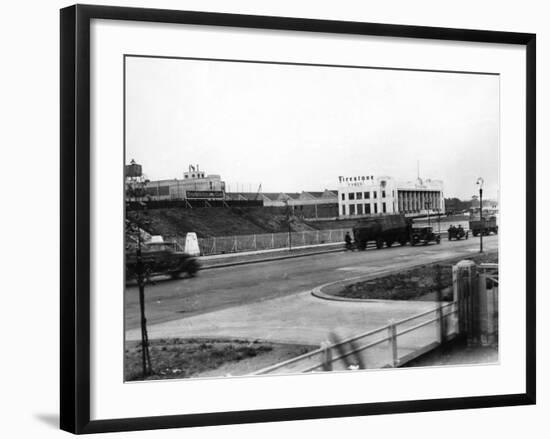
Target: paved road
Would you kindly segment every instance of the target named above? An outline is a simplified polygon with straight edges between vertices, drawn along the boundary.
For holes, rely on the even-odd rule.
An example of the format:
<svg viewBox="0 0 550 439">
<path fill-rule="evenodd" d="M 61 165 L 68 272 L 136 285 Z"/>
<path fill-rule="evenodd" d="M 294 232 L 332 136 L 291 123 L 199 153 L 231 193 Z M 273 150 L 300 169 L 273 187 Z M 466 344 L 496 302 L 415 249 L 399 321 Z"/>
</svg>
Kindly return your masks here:
<svg viewBox="0 0 550 439">
<path fill-rule="evenodd" d="M 451 241 L 443 240 L 440 245 L 395 247 L 390 249 L 334 253 L 232 267 L 211 269 L 199 272 L 198 277 L 192 279 L 170 280 L 161 279 L 154 285 L 146 286 L 146 308 L 147 318 L 150 325 L 179 319 L 229 308 L 245 304 L 251 304 L 311 290 L 315 286 L 332 281 L 344 279 L 364 274 L 374 274 L 457 256 L 465 256 L 478 251 L 479 242 L 476 238 L 463 241 Z M 127 330 L 139 328 L 139 314 L 138 291 L 136 286 L 128 286 L 126 292 L 125 321 Z M 497 249 L 498 236 L 484 237 L 484 250 Z"/>
</svg>

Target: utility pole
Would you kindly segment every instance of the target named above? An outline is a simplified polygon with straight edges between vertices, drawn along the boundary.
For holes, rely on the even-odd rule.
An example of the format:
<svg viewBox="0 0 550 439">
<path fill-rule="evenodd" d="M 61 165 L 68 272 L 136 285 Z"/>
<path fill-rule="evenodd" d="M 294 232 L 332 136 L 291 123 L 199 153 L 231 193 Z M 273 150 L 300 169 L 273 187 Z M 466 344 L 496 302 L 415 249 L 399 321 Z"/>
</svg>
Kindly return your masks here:
<svg viewBox="0 0 550 439">
<path fill-rule="evenodd" d="M 483 189 L 483 184 L 484 182 L 482 178 L 478 178 L 476 184 L 480 185 L 479 186 L 480 208 L 480 228 L 481 226 L 480 235 L 480 253 L 483 253 L 483 235 L 485 230 L 484 226 L 483 209 L 482 199 Z"/>
</svg>

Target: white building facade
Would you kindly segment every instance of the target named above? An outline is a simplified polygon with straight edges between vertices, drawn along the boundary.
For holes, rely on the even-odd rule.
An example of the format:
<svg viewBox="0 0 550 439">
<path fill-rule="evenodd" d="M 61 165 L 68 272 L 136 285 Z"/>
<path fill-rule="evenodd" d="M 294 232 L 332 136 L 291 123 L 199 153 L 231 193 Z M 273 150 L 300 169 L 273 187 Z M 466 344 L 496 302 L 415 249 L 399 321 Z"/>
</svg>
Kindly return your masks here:
<svg viewBox="0 0 550 439">
<path fill-rule="evenodd" d="M 443 180 L 419 179 L 412 181 L 400 181 L 388 176 L 376 177 L 372 175 L 363 175 L 348 177 L 340 176 L 338 190 L 338 211 L 340 217 L 352 217 L 382 214 L 401 213 L 407 215 L 415 215 L 444 213 Z"/>
</svg>

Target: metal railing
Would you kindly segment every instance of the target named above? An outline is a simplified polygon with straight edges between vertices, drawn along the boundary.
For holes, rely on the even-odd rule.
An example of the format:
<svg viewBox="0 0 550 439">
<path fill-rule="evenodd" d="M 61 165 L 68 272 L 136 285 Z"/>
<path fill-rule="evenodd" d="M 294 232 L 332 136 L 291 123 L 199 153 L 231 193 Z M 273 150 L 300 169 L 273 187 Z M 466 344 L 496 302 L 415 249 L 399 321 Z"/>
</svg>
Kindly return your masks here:
<svg viewBox="0 0 550 439">
<path fill-rule="evenodd" d="M 259 375 L 275 373 L 296 373 L 320 371 L 339 369 L 397 367 L 430 350 L 442 343 L 455 337 L 458 333 L 458 326 L 456 322 L 458 313 L 458 307 L 456 302 L 439 303 L 435 308 L 401 320 L 396 322 L 390 321 L 387 325 L 343 340 L 330 343 L 324 343 L 321 348 L 263 369 L 254 374 Z M 376 355 L 370 356 L 367 351 L 377 349 Z M 351 356 L 353 361 L 346 360 Z M 416 343 L 414 339 L 422 339 Z"/>
</svg>

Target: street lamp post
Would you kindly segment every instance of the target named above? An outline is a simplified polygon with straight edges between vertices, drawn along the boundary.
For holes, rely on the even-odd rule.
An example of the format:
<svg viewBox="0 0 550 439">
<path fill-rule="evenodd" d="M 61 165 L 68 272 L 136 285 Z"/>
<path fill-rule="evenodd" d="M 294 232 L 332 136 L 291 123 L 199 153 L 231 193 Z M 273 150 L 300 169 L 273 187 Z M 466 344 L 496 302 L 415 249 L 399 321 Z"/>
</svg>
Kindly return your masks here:
<svg viewBox="0 0 550 439">
<path fill-rule="evenodd" d="M 478 177 L 476 184 L 480 185 L 479 186 L 480 211 L 480 229 L 481 227 L 480 234 L 480 253 L 483 253 L 483 240 L 484 226 L 483 211 L 482 198 L 483 190 L 483 186 L 484 180 L 480 177 L 479 179 Z"/>
</svg>

